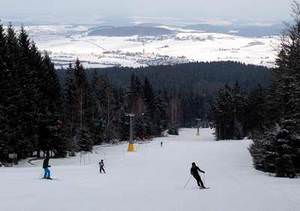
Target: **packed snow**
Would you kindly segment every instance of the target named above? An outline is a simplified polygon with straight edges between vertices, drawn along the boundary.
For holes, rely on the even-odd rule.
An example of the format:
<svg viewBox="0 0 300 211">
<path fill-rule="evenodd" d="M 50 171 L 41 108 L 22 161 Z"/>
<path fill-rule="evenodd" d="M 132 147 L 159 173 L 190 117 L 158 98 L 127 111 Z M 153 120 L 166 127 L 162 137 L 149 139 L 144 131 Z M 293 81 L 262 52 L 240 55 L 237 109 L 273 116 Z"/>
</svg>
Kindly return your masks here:
<svg viewBox="0 0 300 211">
<path fill-rule="evenodd" d="M 41 50 L 48 51 L 53 60 L 58 67 L 65 67 L 78 57 L 87 68 L 97 67 L 120 66 L 137 67 L 155 65 L 173 64 L 200 61 L 236 61 L 248 64 L 262 65 L 270 67 L 274 67 L 278 47 L 280 40 L 278 36 L 255 37 L 244 37 L 233 34 L 213 33 L 206 33 L 201 31 L 184 29 L 164 25 L 158 26 L 162 29 L 170 30 L 172 33 L 163 35 L 151 36 L 143 36 L 139 35 L 131 36 L 90 36 L 89 33 L 93 28 L 93 26 L 87 25 L 43 25 L 39 26 L 28 26 L 26 28 Z"/>
<path fill-rule="evenodd" d="M 50 160 L 51 169 L 54 180 L 42 180 L 42 161 L 33 161 L 33 165 L 23 161 L 18 167 L 10 168 L 0 168 L 0 210 L 19 211 L 65 211 L 69 210 L 76 211 L 90 210 L 115 211 L 197 211 L 201 210 L 210 211 L 300 211 L 300 179 L 277 178 L 255 170 L 252 166 L 252 162 L 248 149 L 251 140 L 231 141 L 214 141 L 213 131 L 209 129 L 200 129 L 200 136 L 196 136 L 196 129 L 182 129 L 179 136 L 172 136 L 157 138 L 151 141 L 140 144 L 136 143 L 136 152 L 130 153 L 126 152 L 127 144 L 96 146 L 91 154 L 64 159 Z M 194 160 L 201 169 L 205 170 L 206 174 L 202 175 L 205 185 L 211 189 L 200 190 L 193 179 L 184 187 L 190 176 L 189 169 Z M 99 174 L 98 162 L 103 158 L 107 174 Z M 162 140 L 163 147 L 159 146 Z"/>
</svg>

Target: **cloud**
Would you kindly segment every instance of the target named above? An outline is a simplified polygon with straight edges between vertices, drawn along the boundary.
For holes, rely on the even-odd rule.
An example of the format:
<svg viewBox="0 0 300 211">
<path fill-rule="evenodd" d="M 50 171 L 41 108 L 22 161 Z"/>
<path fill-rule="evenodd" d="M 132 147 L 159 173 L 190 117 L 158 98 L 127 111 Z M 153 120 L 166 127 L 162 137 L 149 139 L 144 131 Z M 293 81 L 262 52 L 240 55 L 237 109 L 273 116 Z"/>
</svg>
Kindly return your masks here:
<svg viewBox="0 0 300 211">
<path fill-rule="evenodd" d="M 27 0 L 23 2 L 19 0 L 0 0 L 0 14 L 5 15 L 18 15 L 29 16 L 33 18 L 46 14 L 55 17 L 66 18 L 71 17 L 75 17 L 79 18 L 108 16 L 113 17 L 143 16 L 185 18 L 216 18 L 238 19 L 245 20 L 249 19 L 262 20 L 285 20 L 289 17 L 291 0 L 108 0 L 50 0 L 46 1 L 36 0 Z"/>
</svg>

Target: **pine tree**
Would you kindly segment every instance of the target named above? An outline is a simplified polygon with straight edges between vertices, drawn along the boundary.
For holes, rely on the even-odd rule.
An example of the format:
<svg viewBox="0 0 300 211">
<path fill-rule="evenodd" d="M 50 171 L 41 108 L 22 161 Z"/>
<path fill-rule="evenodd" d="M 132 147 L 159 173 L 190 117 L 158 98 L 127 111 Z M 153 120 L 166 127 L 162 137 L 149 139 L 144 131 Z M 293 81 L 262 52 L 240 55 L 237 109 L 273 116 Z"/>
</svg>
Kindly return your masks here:
<svg viewBox="0 0 300 211">
<path fill-rule="evenodd" d="M 6 37 L 4 29 L 2 24 L 0 24 L 0 68 L 1 74 L 4 74 L 4 70 L 6 69 L 6 57 L 5 59 L 6 55 Z M 3 79 L 3 77 L 0 78 Z M 5 75 L 0 75 L 3 76 Z"/>
<path fill-rule="evenodd" d="M 53 150 L 58 146 L 53 140 L 57 140 L 58 132 L 51 132 L 55 125 L 61 112 L 58 106 L 54 106 L 54 104 L 58 105 L 60 100 L 60 88 L 53 64 L 48 56 L 43 57 L 38 50 L 35 45 L 30 39 L 23 27 L 17 35 L 13 27 L 9 25 L 5 33 L 2 26 L 0 28 L 0 43 L 1 89 L 1 101 L 0 108 L 1 128 L 1 137 L 2 148 L 5 148 L 5 154 L 12 153 L 17 153 L 19 159 L 31 156 L 34 151 L 38 152 L 42 149 L 46 151 Z"/>
<path fill-rule="evenodd" d="M 71 152 L 72 155 L 77 147 L 76 137 L 78 137 L 82 130 L 86 131 L 90 134 L 90 128 L 92 124 L 92 105 L 89 99 L 91 97 L 89 85 L 86 75 L 85 70 L 78 59 L 77 59 L 73 68 L 71 64 L 67 71 L 67 75 L 65 80 L 64 91 L 64 116 L 63 120 L 65 123 L 64 129 L 66 136 L 65 138 L 68 140 Z"/>
<path fill-rule="evenodd" d="M 36 121 L 39 115 L 37 111 L 38 111 L 40 107 L 38 107 L 37 101 L 39 93 L 38 85 L 37 84 L 39 79 L 37 73 L 37 71 L 40 67 L 38 63 L 34 61 L 31 52 L 31 45 L 29 37 L 23 27 L 17 37 L 18 45 L 18 56 L 17 65 L 19 86 L 20 86 L 22 91 L 22 95 L 18 97 L 20 114 L 19 115 L 19 119 L 22 121 L 19 121 L 18 125 L 23 133 L 23 137 L 19 141 L 19 152 L 22 159 L 27 156 L 36 148 L 37 140 L 37 131 L 36 131 L 38 123 Z M 40 61 L 42 56 L 38 55 L 38 57 Z"/>
<path fill-rule="evenodd" d="M 8 124 L 8 128 L 6 132 L 6 136 L 8 145 L 8 151 L 11 153 L 17 153 L 19 158 L 24 157 L 26 152 L 28 148 L 32 149 L 32 145 L 28 142 L 30 130 L 29 124 L 25 124 L 31 119 L 30 115 L 27 111 L 23 112 L 23 107 L 28 105 L 27 102 L 25 93 L 26 87 L 23 88 L 25 80 L 24 73 L 19 61 L 21 59 L 21 52 L 17 36 L 13 27 L 9 25 L 6 31 L 6 59 L 7 81 L 9 85 L 6 96 L 7 101 L 6 104 L 6 113 L 9 118 Z"/>
<path fill-rule="evenodd" d="M 115 100 L 116 98 L 115 104 L 116 120 L 115 118 L 116 130 L 117 136 L 120 141 L 125 141 L 129 140 L 129 119 L 126 115 L 126 111 L 128 111 L 129 110 L 128 105 L 126 97 L 124 97 L 126 93 L 125 90 L 121 89 L 117 89 L 119 90 L 115 90 Z"/>
<path fill-rule="evenodd" d="M 66 71 L 66 76 L 64 81 L 63 98 L 64 106 L 63 104 L 64 110 L 64 114 L 63 118 L 64 126 L 64 132 L 67 139 L 73 139 L 71 138 L 75 136 L 75 115 L 76 111 L 75 102 L 75 84 L 74 79 L 73 68 L 71 63 L 69 67 Z"/>
<path fill-rule="evenodd" d="M 168 124 L 169 122 L 168 129 L 168 133 L 172 135 L 178 135 L 179 133 L 178 129 L 179 129 L 180 124 L 181 120 L 181 100 L 179 94 L 175 93 L 171 93 L 170 96 L 167 97 L 168 105 L 167 111 L 168 119 Z"/>
<path fill-rule="evenodd" d="M 74 73 L 75 91 L 76 101 L 78 107 L 78 111 L 79 119 L 78 117 L 79 125 L 79 129 L 83 129 L 85 122 L 84 123 L 85 112 L 85 108 L 87 93 L 87 86 L 88 86 L 86 78 L 85 71 L 79 60 L 77 59 L 75 63 L 74 69 Z"/>
<path fill-rule="evenodd" d="M 295 24 L 289 28 L 286 35 L 283 36 L 280 53 L 279 53 L 277 61 L 277 67 L 272 72 L 274 80 L 273 83 L 275 98 L 274 103 L 277 103 L 276 107 L 279 109 L 279 117 L 275 127 L 265 130 L 261 136 L 254 139 L 254 142 L 250 149 L 251 155 L 253 156 L 254 164 L 257 169 L 269 172 L 274 172 L 278 176 L 288 176 L 293 177 L 295 174 L 300 172 L 300 141 L 299 137 L 300 129 L 300 65 L 300 5 L 295 2 L 294 9 Z"/>
<path fill-rule="evenodd" d="M 38 70 L 37 75 L 38 73 L 39 82 L 37 83 L 39 91 L 38 100 L 37 104 L 39 108 L 38 117 L 38 121 L 39 129 L 41 126 L 45 127 L 44 130 L 49 130 L 49 148 L 43 150 L 54 150 L 56 157 L 64 157 L 68 148 L 67 140 L 64 139 L 62 134 L 63 130 L 62 125 L 63 127 L 62 108 L 61 89 L 60 84 L 55 71 L 54 65 L 51 61 L 47 53 L 46 52 L 41 61 L 41 66 Z M 47 138 L 42 138 L 44 134 L 43 131 L 39 131 L 38 135 L 39 139 L 39 147 L 43 146 Z M 34 50 L 33 49 L 33 54 L 38 55 Z"/>
<path fill-rule="evenodd" d="M 233 112 L 234 128 L 234 139 L 241 139 L 245 137 L 246 131 L 245 124 L 246 126 L 246 111 L 248 104 L 246 96 L 241 90 L 238 82 L 236 82 L 234 87 L 232 91 L 233 91 L 232 95 L 233 95 Z"/>
<path fill-rule="evenodd" d="M 222 89 L 218 93 L 214 103 L 212 106 L 213 119 L 216 130 L 216 136 L 217 140 L 236 139 L 241 139 L 245 136 L 246 132 L 245 128 L 246 122 L 246 114 L 245 114 L 247 107 L 247 102 L 245 94 L 242 93 L 237 82 L 233 89 L 227 85 Z"/>
<path fill-rule="evenodd" d="M 94 110 L 93 113 L 94 113 L 93 117 L 95 134 L 99 140 L 96 142 L 100 143 L 104 141 L 104 142 L 108 142 L 117 137 L 116 130 L 114 122 L 116 117 L 118 113 L 115 109 L 116 104 L 115 100 L 114 91 L 106 77 L 100 77 L 95 75 L 95 72 L 92 81 L 91 89 L 92 97 L 89 99 L 93 98 L 95 102 L 92 102 L 92 106 Z"/>
<path fill-rule="evenodd" d="M 267 126 L 269 117 L 269 111 L 267 103 L 268 101 L 267 90 L 263 89 L 260 85 L 258 88 L 249 93 L 248 98 L 248 105 L 246 109 L 246 117 L 245 128 L 249 136 L 254 137 L 256 133 L 260 133 L 264 132 Z"/>
<path fill-rule="evenodd" d="M 91 135 L 93 139 L 95 144 L 101 144 L 103 141 L 102 137 L 103 131 L 102 132 L 103 127 L 100 115 L 100 111 L 99 106 L 97 95 L 98 91 L 98 82 L 99 78 L 96 71 L 94 71 L 93 74 L 91 81 L 90 90 L 89 102 L 90 106 L 90 117 L 91 119 L 89 127 L 91 132 Z"/>
<path fill-rule="evenodd" d="M 4 30 L 2 24 L 0 24 L 0 123 L 1 121 L 0 128 L 0 160 L 4 160 L 7 155 L 7 150 L 6 152 L 7 146 L 7 139 L 5 138 L 7 134 L 8 117 L 6 112 L 7 100 L 7 93 L 9 86 L 7 78 L 7 73 L 6 60 L 7 62 L 6 53 L 6 38 Z"/>
<path fill-rule="evenodd" d="M 268 130 L 260 137 L 254 138 L 254 144 L 251 146 L 250 151 L 253 158 L 255 168 L 267 172 L 276 173 L 276 176 L 283 177 L 295 177 L 298 168 L 299 170 L 299 165 L 298 163 L 299 159 L 297 150 L 299 150 L 295 146 L 299 145 L 300 140 L 299 137 L 294 135 L 289 131 L 278 126 L 278 127 L 272 130 Z"/>
<path fill-rule="evenodd" d="M 154 126 L 153 131 L 154 129 L 153 134 L 155 136 L 160 136 L 163 130 L 167 130 L 166 129 L 168 125 L 167 108 L 168 107 L 167 103 L 163 97 L 163 94 L 160 92 L 158 92 L 155 97 L 155 108 L 153 117 L 151 121 L 153 122 Z"/>
<path fill-rule="evenodd" d="M 154 117 L 156 108 L 155 101 L 156 101 L 153 89 L 148 79 L 146 78 L 145 77 L 143 88 L 143 94 L 145 106 L 145 109 L 143 117 L 144 131 L 144 136 L 148 137 L 154 134 L 155 130 L 157 127 L 155 124 Z"/>
<path fill-rule="evenodd" d="M 129 110 L 126 112 L 135 114 L 134 121 L 133 125 L 135 134 L 133 135 L 136 137 L 140 139 L 144 139 L 146 135 L 146 125 L 144 121 L 145 107 L 143 88 L 142 84 L 139 78 L 132 74 L 130 82 L 130 85 L 129 90 L 127 94 L 127 102 L 128 106 L 127 107 Z"/>
<path fill-rule="evenodd" d="M 282 123 L 290 130 L 296 130 L 300 133 L 300 87 L 299 89 L 300 83 L 300 6 L 295 2 L 293 7 L 294 11 L 294 18 L 295 24 L 291 26 L 287 31 L 287 33 L 283 36 L 281 46 L 281 50 L 278 56 L 277 63 L 278 68 L 275 68 L 273 71 L 274 82 L 277 88 L 276 92 L 281 103 L 281 107 L 283 118 Z"/>
<path fill-rule="evenodd" d="M 78 151 L 89 152 L 91 152 L 93 148 L 93 140 L 91 138 L 90 134 L 88 130 L 84 128 L 80 128 L 76 138 L 77 138 L 77 143 Z"/>
</svg>

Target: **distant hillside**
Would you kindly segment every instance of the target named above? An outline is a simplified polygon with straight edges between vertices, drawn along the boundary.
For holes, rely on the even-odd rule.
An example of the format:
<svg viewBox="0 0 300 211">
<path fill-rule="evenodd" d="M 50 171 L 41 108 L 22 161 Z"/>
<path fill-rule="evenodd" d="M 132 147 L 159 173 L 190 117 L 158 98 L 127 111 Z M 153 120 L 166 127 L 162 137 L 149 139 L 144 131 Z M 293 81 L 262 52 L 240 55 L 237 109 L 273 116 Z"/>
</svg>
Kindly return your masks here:
<svg viewBox="0 0 300 211">
<path fill-rule="evenodd" d="M 258 37 L 269 36 L 280 35 L 282 31 L 285 27 L 284 24 L 262 25 L 246 25 L 242 24 L 226 25 L 197 24 L 196 24 L 191 25 L 183 26 L 183 29 L 189 29 L 211 33 L 218 33 L 235 34 L 240 36 L 253 37 Z M 90 29 L 88 35 L 93 36 L 132 36 L 136 35 L 141 36 L 155 36 L 166 35 L 175 33 L 176 31 L 165 28 L 160 27 L 156 24 L 139 24 L 141 25 L 125 26 L 116 27 L 114 26 L 103 26 L 95 27 Z"/>
<path fill-rule="evenodd" d="M 143 36 L 156 36 L 163 35 L 172 34 L 175 32 L 174 31 L 163 28 L 158 27 L 146 26 L 124 26 L 120 27 L 106 26 L 100 26 L 102 27 L 98 27 L 90 29 L 88 33 L 89 36 L 121 36 L 119 37 L 126 36 L 132 36 L 136 35 Z"/>
<path fill-rule="evenodd" d="M 280 35 L 282 31 L 285 27 L 283 24 L 276 24 L 268 26 L 262 25 L 263 26 L 255 25 L 218 25 L 200 24 L 197 24 L 193 25 L 189 25 L 184 28 L 189 29 L 191 29 L 198 30 L 211 33 L 228 33 L 249 37 L 258 37 L 269 36 Z"/>
</svg>

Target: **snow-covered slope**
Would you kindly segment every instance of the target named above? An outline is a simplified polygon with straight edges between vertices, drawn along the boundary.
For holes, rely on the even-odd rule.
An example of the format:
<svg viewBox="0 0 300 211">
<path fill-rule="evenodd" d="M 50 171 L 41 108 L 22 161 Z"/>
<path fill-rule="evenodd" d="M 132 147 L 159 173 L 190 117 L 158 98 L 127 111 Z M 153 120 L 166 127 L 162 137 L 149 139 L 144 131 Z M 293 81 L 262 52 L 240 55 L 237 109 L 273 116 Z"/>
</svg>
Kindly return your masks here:
<svg viewBox="0 0 300 211">
<path fill-rule="evenodd" d="M 237 141 L 225 141 L 215 142 L 211 130 L 202 128 L 200 137 L 195 136 L 196 129 L 182 129 L 179 136 L 159 138 L 149 143 L 136 145 L 137 151 L 133 153 L 126 153 L 126 144 L 114 146 L 109 145 L 96 147 L 93 154 L 85 155 L 85 165 L 80 164 L 80 157 L 67 159 L 51 160 L 53 177 L 58 179 L 51 181 L 38 179 L 42 176 L 41 161 L 35 162 L 36 166 L 24 164 L 16 168 L 0 168 L 0 210 L 19 211 L 65 211 L 69 210 L 76 211 L 92 210 L 107 211 L 202 211 L 295 211 L 300 210 L 300 179 L 275 178 L 253 169 L 248 147 L 251 141 L 247 140 Z M 184 190 L 184 185 L 190 176 L 189 167 L 194 160 L 206 173 L 203 177 L 205 184 L 211 188 L 207 190 L 199 190 L 192 179 Z M 107 175 L 99 175 L 97 163 L 101 158 L 105 160 Z M 164 141 L 164 146 L 160 148 L 160 141 Z"/>
<path fill-rule="evenodd" d="M 114 32 L 98 32 L 92 26 L 52 25 L 48 26 L 30 26 L 26 27 L 40 49 L 48 51 L 56 64 L 59 66 L 65 66 L 70 62 L 78 58 L 83 61 L 84 65 L 88 67 L 123 66 L 137 67 L 150 65 L 169 64 L 181 63 L 191 61 L 237 61 L 252 64 L 268 66 L 273 66 L 277 52 L 276 51 L 279 41 L 278 36 L 260 37 L 244 37 L 232 34 L 212 33 L 206 33 L 195 30 L 190 30 L 167 26 L 162 25 L 154 27 L 153 30 L 164 30 L 170 33 L 145 36 L 145 27 L 134 26 L 131 32 L 129 27 L 126 28 L 126 33 L 130 32 L 131 36 L 126 36 L 121 34 L 123 28 L 118 35 L 118 28 L 112 28 Z M 147 27 L 146 33 L 151 32 L 151 27 Z M 132 34 L 137 32 L 137 36 Z M 107 33 L 110 35 L 102 36 Z"/>
</svg>

